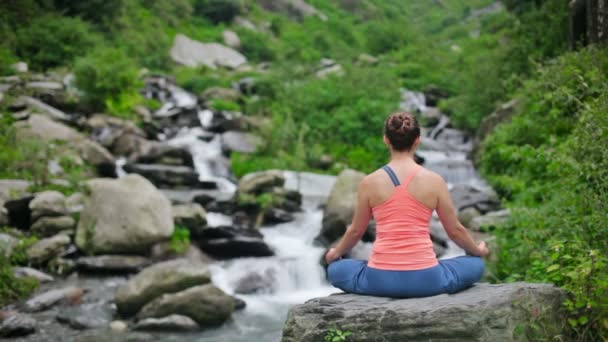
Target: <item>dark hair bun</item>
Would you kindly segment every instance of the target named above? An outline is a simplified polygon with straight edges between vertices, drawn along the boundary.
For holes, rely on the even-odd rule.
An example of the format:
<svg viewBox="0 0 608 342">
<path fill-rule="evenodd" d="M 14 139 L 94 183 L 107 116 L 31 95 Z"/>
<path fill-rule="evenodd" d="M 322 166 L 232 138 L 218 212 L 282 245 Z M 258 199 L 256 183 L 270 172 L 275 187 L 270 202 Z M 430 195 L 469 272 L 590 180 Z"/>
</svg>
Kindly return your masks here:
<svg viewBox="0 0 608 342">
<path fill-rule="evenodd" d="M 411 149 L 415 141 L 420 135 L 420 128 L 415 116 L 410 113 L 404 112 L 398 112 L 390 115 L 386 120 L 384 132 L 393 148 L 398 151 L 406 151 Z"/>
</svg>

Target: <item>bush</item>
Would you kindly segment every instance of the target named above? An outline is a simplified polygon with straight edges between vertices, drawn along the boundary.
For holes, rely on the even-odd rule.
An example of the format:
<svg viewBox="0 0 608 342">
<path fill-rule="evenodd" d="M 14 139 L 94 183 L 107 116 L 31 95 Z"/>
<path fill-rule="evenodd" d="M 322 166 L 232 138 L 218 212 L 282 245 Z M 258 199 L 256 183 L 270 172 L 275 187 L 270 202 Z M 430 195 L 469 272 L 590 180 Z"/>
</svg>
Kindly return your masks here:
<svg viewBox="0 0 608 342">
<path fill-rule="evenodd" d="M 275 54 L 270 47 L 270 43 L 268 38 L 266 35 L 246 29 L 241 29 L 243 30 L 238 30 L 238 34 L 241 41 L 241 49 L 244 54 L 249 60 L 257 62 L 266 61 L 271 61 L 275 58 Z"/>
<path fill-rule="evenodd" d="M 121 50 L 113 48 L 100 48 L 90 52 L 89 54 L 77 60 L 74 70 L 76 78 L 76 86 L 85 93 L 85 100 L 92 110 L 103 110 L 108 107 L 125 109 L 121 107 L 117 107 L 116 104 L 124 102 L 126 98 L 133 97 L 137 97 L 137 92 L 142 86 L 137 65 Z M 131 113 L 120 113 L 120 116 L 127 116 Z"/>
<path fill-rule="evenodd" d="M 35 70 L 45 70 L 49 68 L 65 65 L 71 65 L 76 57 L 83 55 L 100 41 L 99 37 L 95 34 L 91 32 L 92 29 L 90 25 L 78 18 L 61 17 L 53 15 L 46 15 L 33 19 L 29 25 L 17 31 L 16 49 L 19 56 L 28 62 L 30 67 Z"/>
<path fill-rule="evenodd" d="M 195 0 L 194 5 L 194 14 L 205 17 L 214 23 L 229 22 L 240 13 L 241 7 L 241 2 L 238 0 Z"/>
</svg>

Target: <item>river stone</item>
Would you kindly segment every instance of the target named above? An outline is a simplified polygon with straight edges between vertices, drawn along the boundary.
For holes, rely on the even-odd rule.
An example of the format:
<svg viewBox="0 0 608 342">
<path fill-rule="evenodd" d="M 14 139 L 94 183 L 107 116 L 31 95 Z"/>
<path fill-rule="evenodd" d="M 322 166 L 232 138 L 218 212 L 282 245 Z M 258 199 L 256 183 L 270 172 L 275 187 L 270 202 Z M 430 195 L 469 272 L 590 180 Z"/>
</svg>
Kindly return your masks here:
<svg viewBox="0 0 608 342">
<path fill-rule="evenodd" d="M 22 102 L 30 108 L 37 112 L 45 115 L 54 120 L 64 121 L 68 121 L 70 120 L 69 116 L 60 110 L 45 103 L 35 98 L 27 96 L 20 96 L 17 100 Z M 63 102 L 62 100 L 58 102 Z"/>
<path fill-rule="evenodd" d="M 265 191 L 269 190 L 276 186 L 281 187 L 285 184 L 285 178 L 282 172 L 277 170 L 269 170 L 258 172 L 250 173 L 241 178 L 238 186 L 239 192 L 244 193 L 253 193 L 258 194 Z"/>
<path fill-rule="evenodd" d="M 204 229 L 207 223 L 206 216 L 206 212 L 203 207 L 199 204 L 195 203 L 189 203 L 191 204 L 175 205 L 173 207 L 173 216 L 174 222 L 176 226 L 180 226 L 188 228 L 191 232 L 195 232 Z"/>
<path fill-rule="evenodd" d="M 167 187 L 184 186 L 195 187 L 200 185 L 199 175 L 194 168 L 187 166 L 164 165 L 160 164 L 128 164 L 124 166 L 124 170 L 130 173 L 136 173 L 146 178 L 157 186 L 169 186 Z"/>
<path fill-rule="evenodd" d="M 227 152 L 254 153 L 257 149 L 262 143 L 261 137 L 250 133 L 237 131 L 228 131 L 223 133 L 221 137 L 222 145 L 222 149 Z"/>
<path fill-rule="evenodd" d="M 276 276 L 274 270 L 268 269 L 262 274 L 254 271 L 247 274 L 238 280 L 234 292 L 238 294 L 270 293 L 274 291 L 274 286 L 276 283 Z"/>
<path fill-rule="evenodd" d="M 35 221 L 41 217 L 46 216 L 61 216 L 67 214 L 66 200 L 65 196 L 61 193 L 57 191 L 44 191 L 36 194 L 34 198 L 29 204 L 31 212 L 31 217 L 32 221 Z"/>
<path fill-rule="evenodd" d="M 39 294 L 25 302 L 24 309 L 28 312 L 36 312 L 45 310 L 65 300 L 73 302 L 78 300 L 84 294 L 84 290 L 81 288 L 70 286 L 65 288 L 53 289 Z"/>
<path fill-rule="evenodd" d="M 174 41 L 173 47 L 171 48 L 170 55 L 173 60 L 179 64 L 192 67 L 206 66 L 213 69 L 220 67 L 225 67 L 235 69 L 240 66 L 247 63 L 247 58 L 235 50 L 218 43 L 202 43 L 192 39 L 182 34 L 177 34 Z"/>
<path fill-rule="evenodd" d="M 66 142 L 72 148 L 76 149 L 83 159 L 94 165 L 101 166 L 105 168 L 113 168 L 115 161 L 113 156 L 102 146 L 97 143 L 90 140 L 80 133 L 73 129 L 44 116 L 35 114 L 29 116 L 28 120 L 24 122 L 19 122 L 15 124 L 17 131 L 17 136 L 19 141 L 28 138 L 38 138 L 44 142 L 49 143 L 57 140 Z"/>
<path fill-rule="evenodd" d="M 536 340 L 530 335 L 541 334 L 543 339 L 562 334 L 564 318 L 562 314 L 562 305 L 566 294 L 564 290 L 549 284 L 533 284 L 532 283 L 491 284 L 482 283 L 462 292 L 451 295 L 444 294 L 432 297 L 408 299 L 397 299 L 347 294 L 340 294 L 311 300 L 305 303 L 291 308 L 283 330 L 283 342 L 297 342 L 322 341 L 329 328 L 338 327 L 342 330 L 353 332 L 353 340 L 360 341 L 482 341 L 521 341 Z M 531 320 L 541 322 L 543 329 L 537 330 L 529 324 Z"/>
<path fill-rule="evenodd" d="M 470 229 L 474 231 L 482 231 L 482 229 L 486 230 L 490 229 L 494 229 L 498 226 L 505 223 L 510 217 L 511 213 L 509 209 L 505 209 L 500 211 L 490 212 L 482 216 L 475 217 L 471 222 Z"/>
<path fill-rule="evenodd" d="M 455 184 L 450 191 L 450 192 L 455 208 L 460 211 L 470 207 L 473 207 L 483 214 L 492 211 L 498 210 L 500 207 L 500 201 L 496 193 L 491 189 L 485 189 L 468 184 Z"/>
<path fill-rule="evenodd" d="M 76 234 L 76 243 L 79 248 L 89 253 L 99 254 L 106 253 L 136 253 L 147 252 L 154 243 L 165 240 L 170 239 L 173 233 L 173 222 L 170 202 L 149 181 L 138 175 L 128 175 L 117 180 L 109 179 L 95 179 L 85 182 L 88 194 L 83 211 L 81 212 Z"/>
<path fill-rule="evenodd" d="M 70 216 L 57 216 L 55 217 L 49 216 L 38 218 L 31 227 L 31 231 L 39 235 L 39 236 L 48 237 L 63 231 L 71 231 L 67 233 L 72 233 L 76 223 L 74 219 Z"/>
<path fill-rule="evenodd" d="M 200 329 L 199 325 L 193 320 L 189 317 L 180 315 L 173 314 L 166 317 L 160 318 L 147 318 L 137 322 L 133 328 L 134 330 L 155 331 L 165 331 L 169 332 L 180 331 L 195 331 Z"/>
<path fill-rule="evenodd" d="M 31 184 L 30 182 L 25 180 L 9 179 L 0 179 L 0 200 L 7 201 L 13 199 L 22 197 L 26 195 L 29 195 L 27 191 Z"/>
<path fill-rule="evenodd" d="M 14 249 L 19 243 L 18 239 L 10 235 L 2 233 L 0 233 L 0 256 L 4 256 L 4 257 L 8 258 L 11 256 Z"/>
<path fill-rule="evenodd" d="M 307 17 L 312 16 L 316 16 L 325 21 L 327 20 L 327 16 L 320 12 L 314 7 L 303 0 L 257 0 L 258 3 L 265 9 L 272 12 L 280 13 L 286 15 L 291 18 L 298 20 L 302 20 Z"/>
<path fill-rule="evenodd" d="M 85 305 L 74 307 L 64 308 L 57 314 L 56 318 L 58 322 L 69 325 L 72 328 L 78 330 L 97 329 L 109 327 L 108 326 L 112 318 L 111 313 L 103 309 L 103 306 L 92 306 L 87 304 Z"/>
<path fill-rule="evenodd" d="M 138 271 L 150 264 L 150 262 L 148 258 L 140 256 L 116 255 L 101 255 L 97 256 L 81 257 L 76 259 L 75 266 L 80 270 L 90 272 L 104 272 L 127 273 L 137 272 Z"/>
<path fill-rule="evenodd" d="M 241 93 L 237 90 L 230 88 L 212 87 L 205 90 L 201 95 L 201 97 L 209 101 L 210 100 L 220 99 L 221 100 L 234 102 L 238 101 L 241 97 Z"/>
<path fill-rule="evenodd" d="M 478 210 L 473 207 L 469 207 L 462 210 L 458 212 L 458 218 L 462 225 L 469 228 L 471 223 L 474 218 L 481 216 L 481 214 Z"/>
<path fill-rule="evenodd" d="M 346 169 L 339 174 L 329 196 L 323 218 L 321 231 L 316 240 L 327 246 L 343 235 L 347 227 L 351 222 L 353 217 L 356 205 L 357 189 L 359 184 L 365 176 L 365 174 L 351 169 Z"/>
<path fill-rule="evenodd" d="M 198 323 L 202 327 L 217 326 L 228 320 L 234 310 L 235 302 L 233 298 L 225 293 L 220 289 L 211 284 L 196 286 L 180 292 L 162 295 L 162 296 L 145 305 L 138 314 L 138 319 L 153 318 L 159 318 L 174 314 L 183 315 L 189 317 Z"/>
<path fill-rule="evenodd" d="M 120 313 L 126 315 L 133 315 L 143 306 L 147 303 L 164 294 L 176 292 L 186 289 L 193 286 L 205 284 L 211 282 L 211 276 L 205 264 L 199 263 L 195 263 L 186 259 L 177 259 L 156 264 L 145 269 L 131 279 L 125 284 L 118 288 L 115 295 L 115 300 Z"/>
<path fill-rule="evenodd" d="M 37 280 L 41 283 L 46 283 L 54 281 L 53 277 L 45 273 L 35 269 L 27 267 L 17 267 L 12 270 L 16 278 L 33 278 Z"/>
<path fill-rule="evenodd" d="M 234 31 L 228 30 L 224 30 L 223 34 L 223 38 L 224 42 L 228 47 L 236 49 L 240 49 L 241 47 L 241 41 L 238 35 Z"/>
<path fill-rule="evenodd" d="M 43 239 L 39 241 L 27 249 L 26 253 L 30 262 L 40 265 L 44 264 L 55 257 L 56 257 L 64 252 L 70 244 L 71 240 L 69 236 L 65 234 L 59 234 L 52 237 Z"/>
<path fill-rule="evenodd" d="M 267 245 L 259 231 L 247 229 L 238 229 L 230 227 L 208 227 L 202 231 L 202 235 L 193 236 L 194 240 L 201 249 L 212 256 L 219 258 L 258 257 L 274 256 L 273 250 Z"/>
<path fill-rule="evenodd" d="M 36 328 L 36 320 L 29 316 L 24 314 L 14 314 L 3 320 L 0 324 L 0 337 L 8 337 L 6 338 L 25 336 L 35 332 Z"/>
</svg>

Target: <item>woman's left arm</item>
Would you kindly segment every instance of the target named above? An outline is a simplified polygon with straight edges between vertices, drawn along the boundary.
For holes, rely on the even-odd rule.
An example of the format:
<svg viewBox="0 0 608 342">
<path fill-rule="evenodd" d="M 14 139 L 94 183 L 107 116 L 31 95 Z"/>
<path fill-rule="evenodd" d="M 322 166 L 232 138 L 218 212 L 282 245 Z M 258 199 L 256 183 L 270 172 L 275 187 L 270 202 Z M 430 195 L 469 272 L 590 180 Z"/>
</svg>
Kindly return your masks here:
<svg viewBox="0 0 608 342">
<path fill-rule="evenodd" d="M 367 229 L 372 213 L 368 198 L 369 187 L 367 178 L 364 178 L 358 186 L 356 207 L 352 223 L 347 229 L 345 233 L 336 246 L 328 251 L 326 257 L 326 261 L 330 263 L 341 257 L 353 248 L 361 238 Z"/>
</svg>

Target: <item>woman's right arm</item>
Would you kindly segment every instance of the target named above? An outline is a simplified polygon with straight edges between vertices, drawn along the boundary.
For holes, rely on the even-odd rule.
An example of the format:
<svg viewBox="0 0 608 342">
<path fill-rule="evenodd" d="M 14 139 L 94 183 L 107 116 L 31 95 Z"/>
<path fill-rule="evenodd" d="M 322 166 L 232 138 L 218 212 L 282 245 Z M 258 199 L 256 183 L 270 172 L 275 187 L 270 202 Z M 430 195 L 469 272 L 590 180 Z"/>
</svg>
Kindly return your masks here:
<svg viewBox="0 0 608 342">
<path fill-rule="evenodd" d="M 440 219 L 449 237 L 459 246 L 465 250 L 468 254 L 478 256 L 485 256 L 489 254 L 489 251 L 484 242 L 476 244 L 468 230 L 460 223 L 455 209 L 446 183 L 443 178 L 439 177 L 441 185 L 438 187 L 439 191 L 438 197 L 437 210 Z"/>
</svg>

